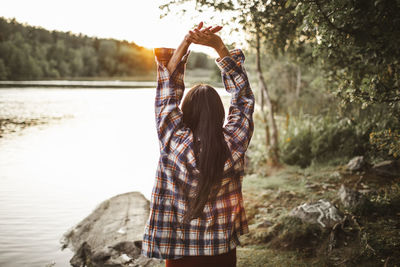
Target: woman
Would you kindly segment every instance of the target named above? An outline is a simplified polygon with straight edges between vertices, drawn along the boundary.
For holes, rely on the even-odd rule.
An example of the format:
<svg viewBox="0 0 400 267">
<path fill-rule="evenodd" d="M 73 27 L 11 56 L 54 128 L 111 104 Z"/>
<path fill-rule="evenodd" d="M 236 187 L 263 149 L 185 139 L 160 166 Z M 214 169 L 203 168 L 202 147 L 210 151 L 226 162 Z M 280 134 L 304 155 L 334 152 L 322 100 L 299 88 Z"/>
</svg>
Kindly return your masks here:
<svg viewBox="0 0 400 267">
<path fill-rule="evenodd" d="M 236 246 L 240 244 L 238 237 L 248 232 L 248 227 L 244 209 L 241 188 L 244 166 L 244 156 L 253 133 L 254 126 L 253 122 L 254 98 L 243 64 L 245 57 L 240 49 L 228 51 L 220 37 L 215 33 L 223 28 L 219 26 L 204 28 L 201 22 L 198 27 L 189 32 L 176 50 L 167 48 L 155 49 L 158 74 L 158 83 L 155 102 L 156 122 L 160 148 L 160 155 L 155 182 L 152 193 L 149 218 L 146 224 L 142 245 L 142 252 L 145 256 L 166 259 L 166 266 L 208 266 L 229 267 L 236 266 Z M 185 89 L 183 80 L 186 62 L 189 53 L 188 49 L 191 43 L 213 47 L 220 57 L 216 59 L 216 64 L 220 68 L 225 88 L 232 96 L 226 125 L 224 126 L 225 113 L 221 99 L 215 89 L 208 85 L 201 84 L 193 87 L 184 98 L 181 110 L 179 106 Z"/>
</svg>

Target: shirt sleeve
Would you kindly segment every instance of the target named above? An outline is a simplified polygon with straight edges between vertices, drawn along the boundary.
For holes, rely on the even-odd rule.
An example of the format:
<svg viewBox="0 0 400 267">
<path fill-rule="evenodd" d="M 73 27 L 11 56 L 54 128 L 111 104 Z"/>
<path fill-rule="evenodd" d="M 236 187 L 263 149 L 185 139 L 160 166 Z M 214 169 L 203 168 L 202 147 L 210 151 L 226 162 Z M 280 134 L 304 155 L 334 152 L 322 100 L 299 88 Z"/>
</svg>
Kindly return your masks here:
<svg viewBox="0 0 400 267">
<path fill-rule="evenodd" d="M 163 151 L 168 145 L 173 134 L 181 125 L 183 118 L 183 114 L 179 107 L 185 88 L 183 79 L 187 60 L 190 53 L 190 50 L 184 55 L 174 71 L 170 74 L 167 68 L 168 63 L 175 50 L 171 48 L 159 48 L 154 49 L 157 66 L 157 85 L 155 103 L 155 108 L 156 124 L 160 147 Z"/>
<path fill-rule="evenodd" d="M 231 150 L 234 162 L 235 162 L 244 156 L 254 131 L 253 115 L 255 102 L 254 95 L 251 89 L 246 72 L 243 65 L 245 58 L 243 52 L 239 49 L 230 50 L 230 55 L 223 58 L 217 58 L 216 63 L 220 69 L 225 89 L 232 95 L 227 122 L 224 128 L 225 133 L 229 136 L 228 144 Z"/>
</svg>

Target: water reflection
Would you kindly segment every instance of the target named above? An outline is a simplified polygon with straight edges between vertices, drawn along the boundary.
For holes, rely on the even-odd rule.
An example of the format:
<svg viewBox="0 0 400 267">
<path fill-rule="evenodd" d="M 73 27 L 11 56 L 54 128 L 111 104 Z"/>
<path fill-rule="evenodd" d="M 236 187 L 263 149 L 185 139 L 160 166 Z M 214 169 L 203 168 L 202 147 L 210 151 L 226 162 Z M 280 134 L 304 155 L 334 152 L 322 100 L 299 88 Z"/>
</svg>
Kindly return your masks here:
<svg viewBox="0 0 400 267">
<path fill-rule="evenodd" d="M 41 266 L 52 261 L 65 266 L 71 256 L 69 251 L 59 252 L 59 239 L 65 231 L 90 213 L 96 205 L 107 198 L 123 192 L 140 190 L 149 198 L 157 162 L 158 144 L 154 121 L 154 89 L 132 90 L 113 90 L 18 89 L 14 90 L 1 90 L 1 116 L 16 116 L 20 118 L 45 117 L 57 116 L 68 118 L 58 122 L 25 129 L 20 136 L 6 136 L 0 140 L 0 241 L 0 266 Z"/>
<path fill-rule="evenodd" d="M 44 266 L 52 261 L 58 266 L 67 266 L 72 254 L 68 249 L 60 251 L 59 240 L 64 232 L 88 215 L 100 202 L 114 195 L 130 191 L 139 191 L 150 199 L 158 157 L 158 141 L 155 129 L 154 110 L 155 89 L 53 89 L 26 88 L 22 89 L 0 89 L 0 118 L 14 117 L 19 119 L 60 117 L 64 119 L 25 129 L 19 133 L 7 135 L 0 139 L 0 266 Z"/>
</svg>

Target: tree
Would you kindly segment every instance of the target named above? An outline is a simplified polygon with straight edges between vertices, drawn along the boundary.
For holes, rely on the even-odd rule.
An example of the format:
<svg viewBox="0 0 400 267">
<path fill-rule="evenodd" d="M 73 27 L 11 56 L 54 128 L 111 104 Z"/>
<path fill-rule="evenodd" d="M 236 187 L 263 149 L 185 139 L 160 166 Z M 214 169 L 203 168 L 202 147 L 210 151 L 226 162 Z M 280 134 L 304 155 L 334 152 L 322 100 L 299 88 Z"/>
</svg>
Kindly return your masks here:
<svg viewBox="0 0 400 267">
<path fill-rule="evenodd" d="M 271 166 L 279 166 L 279 152 L 278 135 L 278 131 L 275 120 L 274 111 L 268 89 L 264 78 L 263 73 L 261 66 L 261 41 L 260 43 L 261 35 L 257 30 L 256 37 L 256 59 L 257 73 L 258 75 L 261 100 L 261 108 L 264 118 L 266 117 L 268 123 L 266 129 L 266 144 L 269 149 L 268 154 L 269 161 Z M 266 116 L 264 112 L 264 107 L 265 105 L 268 111 Z"/>
<path fill-rule="evenodd" d="M 8 77 L 8 72 L 3 60 L 1 58 L 0 61 L 0 80 L 6 80 Z"/>
<path fill-rule="evenodd" d="M 261 14 L 266 11 L 262 6 L 260 1 L 245 1 L 241 2 L 227 1 L 216 1 L 198 0 L 199 8 L 203 6 L 211 7 L 220 11 L 228 10 L 233 11 L 238 11 L 239 15 L 234 19 L 245 28 L 244 29 L 251 38 L 250 42 L 255 42 L 256 52 L 256 63 L 259 82 L 260 98 L 260 104 L 264 119 L 267 121 L 266 132 L 266 142 L 268 153 L 268 163 L 272 166 L 278 166 L 280 161 L 279 158 L 279 151 L 278 130 L 276 125 L 273 106 L 265 79 L 261 67 L 261 40 L 263 40 L 267 47 L 277 48 L 278 46 L 271 46 L 268 40 L 271 36 L 264 33 L 264 24 L 266 23 Z M 272 11 L 275 21 L 282 17 L 280 13 L 276 13 L 275 9 Z M 165 9 L 168 9 L 170 5 L 176 4 L 176 1 L 175 1 L 161 7 Z M 177 1 L 181 3 L 187 2 L 186 0 Z M 288 22 L 285 25 L 285 27 L 292 25 Z M 272 20 L 272 15 L 267 17 Z M 278 8 L 281 14 L 284 12 Z M 278 39 L 282 40 L 283 38 Z"/>
<path fill-rule="evenodd" d="M 353 1 L 333 0 L 250 0 L 246 1 L 232 0 L 196 0 L 196 6 L 199 10 L 212 8 L 217 11 L 227 11 L 236 13 L 232 20 L 240 25 L 249 37 L 249 41 L 255 41 L 254 31 L 259 31 L 262 36 L 264 51 L 261 52 L 275 54 L 284 53 L 299 61 L 321 66 L 321 75 L 329 84 L 328 91 L 332 92 L 342 100 L 343 105 L 356 102 L 363 108 L 379 103 L 389 105 L 388 117 L 393 117 L 399 126 L 400 100 L 400 50 L 398 46 L 400 39 L 400 1 L 388 0 L 357 0 Z M 162 8 L 166 10 L 172 6 L 187 2 L 187 0 L 180 0 L 167 3 Z M 387 138 L 388 142 L 385 146 L 400 146 L 395 138 Z"/>
</svg>

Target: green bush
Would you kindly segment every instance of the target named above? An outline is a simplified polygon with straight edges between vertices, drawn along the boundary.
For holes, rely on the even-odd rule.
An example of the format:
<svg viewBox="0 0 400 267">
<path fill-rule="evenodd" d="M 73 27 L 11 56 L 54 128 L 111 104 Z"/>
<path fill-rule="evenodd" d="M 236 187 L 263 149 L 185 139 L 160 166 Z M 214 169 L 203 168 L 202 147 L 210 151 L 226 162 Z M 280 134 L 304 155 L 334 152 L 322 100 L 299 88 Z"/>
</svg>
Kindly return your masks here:
<svg viewBox="0 0 400 267">
<path fill-rule="evenodd" d="M 290 165 L 298 165 L 304 168 L 313 163 L 332 164 L 343 164 L 353 157 L 360 155 L 364 155 L 368 160 L 373 161 L 377 159 L 388 159 L 393 157 L 386 151 L 379 151 L 370 142 L 370 133 L 382 127 L 387 127 L 388 123 L 384 121 L 392 121 L 391 117 L 367 116 L 358 116 L 357 119 L 345 117 L 339 117 L 339 115 L 328 115 L 312 116 L 300 114 L 300 116 L 292 118 L 288 124 L 287 129 L 280 127 L 280 144 L 281 160 Z"/>
<path fill-rule="evenodd" d="M 290 165 L 298 165 L 304 168 L 310 165 L 312 158 L 312 154 L 311 145 L 313 137 L 313 133 L 312 132 L 311 127 L 306 126 L 301 129 L 296 129 L 299 133 L 291 135 L 289 133 L 285 139 L 281 141 L 281 160 L 286 163 Z"/>
<path fill-rule="evenodd" d="M 366 144 L 368 144 L 368 135 L 358 131 L 356 125 L 346 118 L 316 117 L 316 123 L 312 142 L 310 142 L 312 155 L 314 161 L 323 163 L 331 161 L 335 161 L 338 163 L 344 162 L 355 156 L 364 154 L 366 150 Z"/>
<path fill-rule="evenodd" d="M 368 136 L 366 137 L 358 133 L 356 127 L 346 118 L 337 119 L 327 116 L 303 116 L 292 119 L 291 123 L 286 131 L 282 131 L 281 146 L 281 160 L 285 163 L 292 165 L 298 165 L 304 168 L 308 166 L 312 163 L 325 163 L 340 164 L 346 162 L 352 157 L 364 154 L 365 150 L 365 145 L 368 141 Z"/>
<path fill-rule="evenodd" d="M 375 145 L 379 150 L 387 150 L 389 154 L 396 158 L 400 157 L 400 131 L 398 130 L 392 131 L 391 129 L 387 129 L 389 130 L 385 130 L 376 132 L 371 132 L 369 138 L 370 136 L 370 143 Z"/>
<path fill-rule="evenodd" d="M 255 120 L 254 127 L 254 131 L 249 147 L 248 151 L 246 154 L 249 159 L 248 165 L 246 171 L 248 173 L 257 173 L 266 174 L 266 165 L 268 152 L 267 150 L 265 134 L 265 123 L 260 115 L 262 115 L 258 112 L 254 112 L 254 119 Z"/>
</svg>

